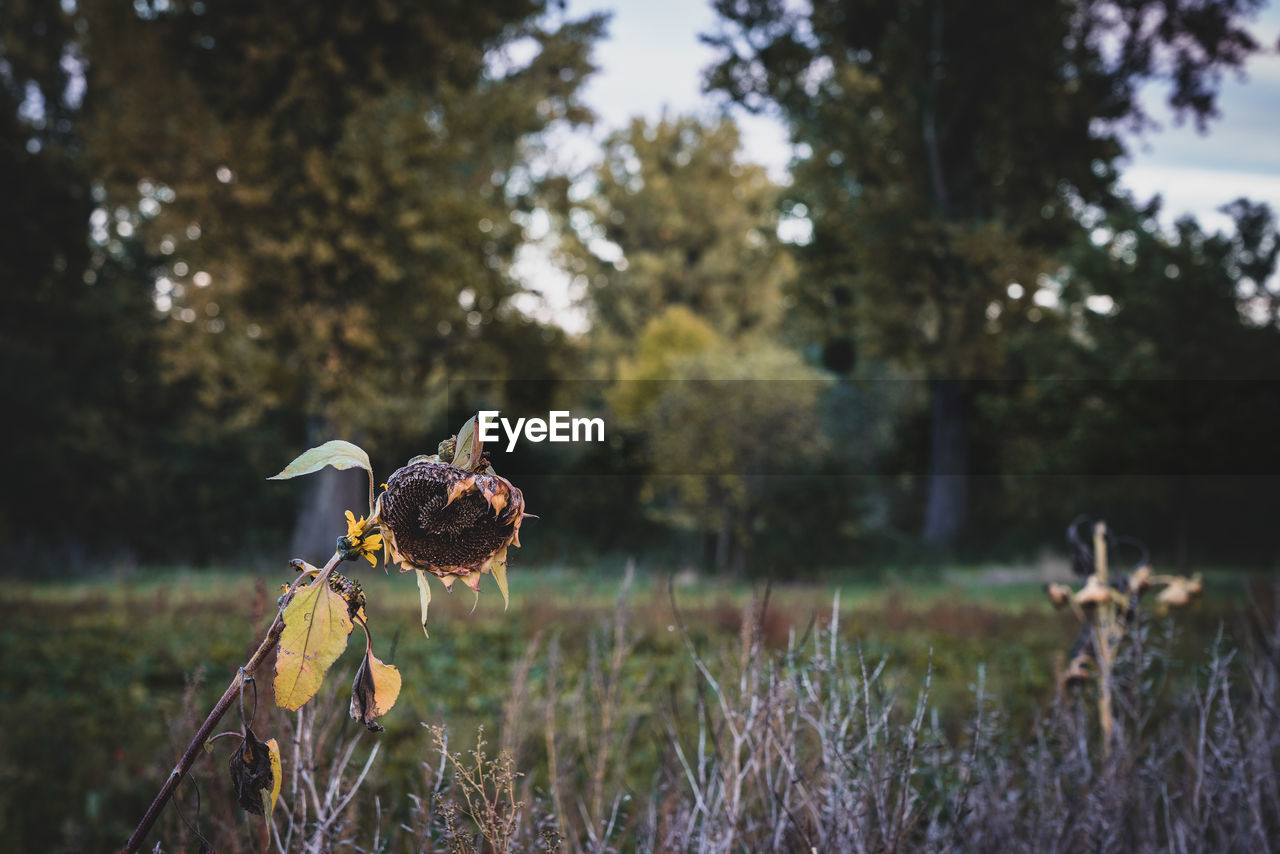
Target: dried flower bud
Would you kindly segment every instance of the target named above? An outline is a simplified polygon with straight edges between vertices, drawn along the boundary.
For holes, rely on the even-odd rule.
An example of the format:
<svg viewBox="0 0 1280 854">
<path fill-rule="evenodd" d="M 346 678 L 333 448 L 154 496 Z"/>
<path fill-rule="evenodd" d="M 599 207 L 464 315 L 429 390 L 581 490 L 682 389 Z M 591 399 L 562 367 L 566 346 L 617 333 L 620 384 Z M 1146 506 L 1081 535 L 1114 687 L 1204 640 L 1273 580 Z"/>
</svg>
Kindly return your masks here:
<svg viewBox="0 0 1280 854">
<path fill-rule="evenodd" d="M 1096 574 L 1091 574 L 1084 587 L 1074 595 L 1074 602 L 1085 607 L 1095 606 L 1109 601 L 1111 597 L 1110 591 L 1106 585 L 1102 583 Z"/>
<path fill-rule="evenodd" d="M 1128 578 L 1128 590 L 1130 594 L 1135 594 L 1140 595 L 1152 586 L 1153 580 L 1153 575 L 1150 567 L 1144 564 L 1135 570 Z"/>
<path fill-rule="evenodd" d="M 1203 593 L 1203 582 L 1201 576 L 1198 574 L 1191 578 L 1177 577 L 1170 579 L 1169 583 L 1157 596 L 1156 600 L 1158 604 L 1170 607 L 1182 607 L 1187 605 L 1194 599 L 1198 598 Z"/>
<path fill-rule="evenodd" d="M 1048 597 L 1055 608 L 1060 608 L 1064 607 L 1070 603 L 1072 596 L 1072 591 L 1070 587 L 1064 584 L 1058 583 L 1048 583 L 1045 589 Z"/>
</svg>

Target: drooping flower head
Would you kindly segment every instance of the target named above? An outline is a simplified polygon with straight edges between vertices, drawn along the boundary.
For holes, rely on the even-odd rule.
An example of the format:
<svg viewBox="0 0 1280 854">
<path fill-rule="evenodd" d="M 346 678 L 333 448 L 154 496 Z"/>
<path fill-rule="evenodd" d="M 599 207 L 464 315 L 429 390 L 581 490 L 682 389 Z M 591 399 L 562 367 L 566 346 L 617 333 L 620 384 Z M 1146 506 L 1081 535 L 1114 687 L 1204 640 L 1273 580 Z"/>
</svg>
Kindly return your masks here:
<svg viewBox="0 0 1280 854">
<path fill-rule="evenodd" d="M 403 571 L 417 570 L 422 597 L 424 629 L 429 594 L 424 573 L 435 575 L 449 589 L 457 579 L 478 592 L 482 575 L 491 574 L 507 602 L 506 563 L 508 546 L 519 546 L 519 528 L 526 515 L 521 491 L 504 478 L 496 474 L 483 451 L 472 418 L 457 437 L 441 444 L 438 454 L 415 458 L 388 478 L 375 512 L 387 551 L 387 563 L 397 563 Z"/>
</svg>

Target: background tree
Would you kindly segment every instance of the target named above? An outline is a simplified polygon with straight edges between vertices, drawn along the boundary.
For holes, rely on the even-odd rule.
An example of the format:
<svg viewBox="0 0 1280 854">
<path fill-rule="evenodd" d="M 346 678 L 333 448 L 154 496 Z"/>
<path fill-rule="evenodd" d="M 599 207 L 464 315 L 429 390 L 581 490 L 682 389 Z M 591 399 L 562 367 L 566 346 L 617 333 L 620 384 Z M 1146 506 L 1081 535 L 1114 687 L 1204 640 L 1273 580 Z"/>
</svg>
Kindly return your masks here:
<svg viewBox="0 0 1280 854">
<path fill-rule="evenodd" d="M 567 267 L 580 275 L 592 317 L 591 346 L 608 361 L 628 349 L 648 323 L 671 305 L 684 306 L 704 320 L 717 333 L 732 339 L 758 332 L 777 333 L 783 310 L 782 284 L 795 272 L 790 257 L 776 235 L 778 189 L 762 167 L 742 160 L 739 129 L 728 117 L 705 121 L 693 117 L 663 118 L 655 123 L 636 118 L 627 129 L 613 133 L 604 142 L 601 163 L 586 182 L 571 191 L 561 206 L 568 225 L 563 231 L 561 253 Z"/>
<path fill-rule="evenodd" d="M 1111 194 L 1126 136 L 1152 127 L 1139 95 L 1148 80 L 1167 81 L 1171 107 L 1202 125 L 1213 115 L 1216 84 L 1224 70 L 1238 68 L 1257 47 L 1242 21 L 1261 5 L 1257 0 L 1211 3 L 1140 0 L 1030 4 L 1009 0 L 984 7 L 984 14 L 952 14 L 941 0 L 817 0 L 804 10 L 776 0 L 716 0 L 721 27 L 706 40 L 722 55 L 705 82 L 752 110 L 779 109 L 800 149 L 788 202 L 812 221 L 814 240 L 800 256 L 806 274 L 798 280 L 803 304 L 826 318 L 827 366 L 843 372 L 855 370 L 855 353 L 883 356 L 912 367 L 931 387 L 930 470 L 923 537 L 943 547 L 956 543 L 966 526 L 972 389 L 964 380 L 1003 375 L 1009 333 L 1049 318 L 1028 299 L 1078 228 L 1076 217 L 1083 205 L 1105 203 Z M 990 328 L 991 315 L 999 315 L 999 332 Z"/>
<path fill-rule="evenodd" d="M 94 229 L 105 237 L 91 243 L 90 218 L 97 203 L 77 121 L 84 94 L 74 22 L 54 4 L 5 4 L 0 7 L 0 182 L 6 198 L 0 209 L 0 275 L 6 306 L 0 317 L 0 378 L 21 409 L 6 427 L 10 447 L 21 451 L 9 455 L 0 526 L 0 542 L 15 543 L 65 569 L 78 569 L 90 553 L 145 550 L 150 541 L 134 498 L 159 474 L 143 454 L 169 421 L 164 399 L 153 393 L 159 333 L 148 290 L 136 277 L 149 273 L 150 258 L 137 242 L 106 231 L 107 219 Z"/>
<path fill-rule="evenodd" d="M 1015 473 L 991 528 L 1051 530 L 1085 505 L 1151 532 L 1147 545 L 1179 560 L 1242 559 L 1270 527 L 1280 456 L 1270 436 L 1280 412 L 1280 330 L 1265 313 L 1255 314 L 1257 294 L 1276 273 L 1276 223 L 1267 207 L 1239 200 L 1224 208 L 1236 223 L 1232 233 L 1207 233 L 1192 218 L 1182 218 L 1170 230 L 1159 225 L 1159 200 L 1143 205 L 1117 205 L 1111 212 L 1091 211 L 1084 219 L 1091 228 L 1065 256 L 1059 311 L 1071 319 L 1069 332 L 1050 346 L 1028 341 L 1018 348 L 1022 382 L 1015 381 L 980 414 L 985 432 L 1000 438 L 985 448 L 991 469 Z"/>
<path fill-rule="evenodd" d="M 818 414 L 822 377 L 786 347 L 784 283 L 795 273 L 789 252 L 777 237 L 779 189 L 763 168 L 742 159 L 738 126 L 729 118 L 664 117 L 654 123 L 638 118 L 605 139 L 600 166 L 564 198 L 561 254 L 567 267 L 581 276 L 593 322 L 587 344 L 599 372 L 611 380 L 606 398 L 616 427 L 627 433 L 637 452 L 640 477 L 632 479 L 636 501 L 670 530 L 696 532 L 702 540 L 702 566 L 742 573 L 748 566 L 748 548 L 769 521 L 768 473 L 798 473 L 818 464 L 822 446 Z"/>
<path fill-rule="evenodd" d="M 576 99 L 604 19 L 560 22 L 539 2 L 392 4 L 180 4 L 133 13 L 90 0 L 77 11 L 87 65 L 86 136 L 110 206 L 148 207 L 136 230 L 149 249 L 165 259 L 156 303 L 168 317 L 169 382 L 193 386 L 209 409 L 225 408 L 222 430 L 243 431 L 268 419 L 287 421 L 291 435 L 363 437 L 376 448 L 398 447 L 443 431 L 446 382 L 462 376 L 500 382 L 515 364 L 534 372 L 554 358 L 555 343 L 509 305 L 519 288 L 509 269 L 523 237 L 519 217 L 535 205 L 537 135 L 556 122 L 578 123 L 591 117 Z M 306 550 L 332 547 L 317 534 L 347 502 L 335 480 L 320 478 L 300 519 L 294 546 Z"/>
<path fill-rule="evenodd" d="M 767 532 L 794 542 L 797 527 L 780 533 L 779 506 L 793 499 L 794 478 L 816 471 L 825 451 L 818 408 L 829 379 L 805 364 L 796 352 L 756 336 L 730 342 L 684 306 L 674 304 L 648 322 L 635 343 L 633 354 L 622 361 L 608 396 L 616 427 L 642 436 L 645 464 L 639 496 L 651 517 L 676 530 L 694 531 L 703 534 L 702 565 L 741 576 L 748 567 L 753 543 Z"/>
</svg>

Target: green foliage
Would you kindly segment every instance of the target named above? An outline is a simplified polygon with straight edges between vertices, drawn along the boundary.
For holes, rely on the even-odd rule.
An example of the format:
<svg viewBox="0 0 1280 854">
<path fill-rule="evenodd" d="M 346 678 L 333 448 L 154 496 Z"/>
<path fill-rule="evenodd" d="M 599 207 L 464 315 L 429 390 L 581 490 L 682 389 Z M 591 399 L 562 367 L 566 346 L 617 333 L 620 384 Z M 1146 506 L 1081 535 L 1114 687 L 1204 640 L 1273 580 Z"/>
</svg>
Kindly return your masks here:
<svg viewBox="0 0 1280 854">
<path fill-rule="evenodd" d="M 757 336 L 730 344 L 686 308 L 676 305 L 649 321 L 637 340 L 635 357 L 623 360 L 608 398 L 618 427 L 643 437 L 648 470 L 640 496 L 651 514 L 671 527 L 703 531 L 716 538 L 712 561 L 719 570 L 731 569 L 740 574 L 746 568 L 752 540 L 770 527 L 764 511 L 772 493 L 788 490 L 788 482 L 767 476 L 812 471 L 822 458 L 824 443 L 818 419 L 819 401 L 827 378 L 803 363 L 798 355 Z"/>
<path fill-rule="evenodd" d="M 546 129 L 591 119 L 577 97 L 603 17 L 568 20 L 541 2 L 310 5 L 190 4 L 133 8 L 89 0 L 64 9 L 48 4 L 8 5 L 0 15 L 6 67 L 0 94 L 0 172 L 11 195 L 0 274 L 16 291 L 3 334 L 4 377 L 32 408 L 20 425 L 29 448 L 4 513 L 3 539 L 65 539 L 76 549 L 124 548 L 142 555 L 231 556 L 287 522 L 294 509 L 249 484 L 264 460 L 278 458 L 315 433 L 356 435 L 387 453 L 417 446 L 443 415 L 445 382 L 464 373 L 498 385 L 520 364 L 522 374 L 552 374 L 565 353 L 564 334 L 529 321 L 511 306 L 520 289 L 509 269 L 543 180 L 535 165 Z M 21 527 L 12 520 L 32 504 L 58 508 Z M 186 499 L 154 503 L 156 493 Z"/>
<path fill-rule="evenodd" d="M 858 355 L 888 358 L 930 380 L 1005 377 L 1010 368 L 1010 340 L 1055 327 L 1064 319 L 1032 302 L 1032 293 L 1051 284 L 1087 205 L 1111 204 L 1119 160 L 1126 151 L 1124 134 L 1150 125 L 1137 92 L 1148 81 L 1167 82 L 1174 111 L 1203 125 L 1214 113 L 1216 84 L 1224 70 L 1238 68 L 1258 47 L 1243 23 L 1261 4 L 1253 0 L 1212 4 L 1142 0 L 1032 4 L 1007 0 L 979 15 L 956 13 L 936 1 L 822 0 L 802 9 L 769 0 L 718 0 L 719 30 L 707 39 L 721 54 L 706 83 L 754 110 L 776 105 L 802 148 L 784 204 L 813 223 L 813 239 L 798 255 L 802 268 L 795 294 L 832 370 L 854 372 Z M 968 501 L 964 478 L 972 469 L 969 447 L 973 389 L 934 382 L 926 539 L 951 546 L 967 527 Z"/>
<path fill-rule="evenodd" d="M 1274 387 L 1280 375 L 1280 326 L 1253 323 L 1250 313 L 1265 317 L 1272 309 L 1261 290 L 1242 300 L 1254 280 L 1271 277 L 1276 258 L 1267 256 L 1275 226 L 1267 209 L 1239 202 L 1230 207 L 1241 218 L 1234 233 L 1210 234 L 1186 218 L 1167 233 L 1157 222 L 1158 205 L 1117 204 L 1110 212 L 1090 212 L 1091 234 L 1082 234 L 1064 259 L 1059 309 L 1067 325 L 1057 335 L 1016 337 L 1008 342 L 1016 361 L 1010 379 L 988 394 L 980 411 L 979 464 L 994 471 L 1019 473 L 1003 479 L 1003 492 L 982 511 L 995 532 L 1020 527 L 1048 533 L 1085 506 L 1124 520 L 1126 528 L 1152 531 L 1158 552 L 1178 549 L 1179 559 L 1205 554 L 1232 555 L 1266 527 L 1273 482 L 1268 476 L 1280 471 L 1280 454 L 1268 431 L 1280 414 Z"/>
<path fill-rule="evenodd" d="M 727 117 L 708 123 L 689 117 L 665 118 L 652 123 L 639 119 L 605 139 L 602 161 L 594 172 L 590 192 L 572 190 L 562 202 L 567 223 L 561 250 L 569 266 L 581 276 L 593 315 L 593 343 L 599 352 L 615 359 L 668 306 L 683 306 L 701 318 L 716 332 L 733 339 L 748 333 L 775 330 L 782 314 L 781 286 L 793 273 L 792 261 L 776 235 L 778 189 L 762 168 L 741 158 L 739 128 Z"/>
<path fill-rule="evenodd" d="M 129 53 L 93 55 L 94 77 L 117 99 L 111 108 L 91 111 L 90 148 L 109 172 L 108 199 L 129 198 L 140 179 L 171 188 L 176 198 L 142 229 L 148 242 L 176 246 L 166 265 L 171 279 L 185 285 L 169 311 L 199 318 L 174 338 L 173 370 L 218 397 L 243 387 L 263 410 L 283 404 L 320 418 L 334 431 L 385 434 L 441 414 L 430 408 L 447 363 L 497 364 L 480 351 L 502 352 L 506 329 L 525 324 L 506 307 L 517 290 L 509 268 L 522 239 L 518 219 L 533 206 L 537 185 L 528 163 L 537 135 L 555 123 L 587 119 L 575 93 L 590 68 L 586 54 L 601 25 L 599 18 L 552 27 L 539 4 L 515 0 L 502 4 L 368 6 L 268 8 L 177 10 L 144 19 L 86 5 L 88 31 L 131 46 Z M 495 59 L 521 38 L 531 40 L 538 52 L 526 66 Z M 149 130 L 150 146 L 132 146 L 143 127 Z M 184 239 L 194 222 L 199 239 Z"/>
</svg>

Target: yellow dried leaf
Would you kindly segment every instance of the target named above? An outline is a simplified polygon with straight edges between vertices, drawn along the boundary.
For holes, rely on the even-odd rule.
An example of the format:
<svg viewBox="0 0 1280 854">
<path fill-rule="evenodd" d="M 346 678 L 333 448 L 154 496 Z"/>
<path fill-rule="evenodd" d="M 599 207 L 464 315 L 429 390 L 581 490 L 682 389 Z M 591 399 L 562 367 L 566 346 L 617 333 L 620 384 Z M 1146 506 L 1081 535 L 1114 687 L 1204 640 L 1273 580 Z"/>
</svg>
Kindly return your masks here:
<svg viewBox="0 0 1280 854">
<path fill-rule="evenodd" d="M 298 590 L 283 612 L 284 628 L 280 638 L 276 662 L 274 685 L 277 705 L 291 711 L 297 710 L 315 695 L 322 683 L 326 672 L 345 649 L 353 625 L 346 600 L 328 585 L 317 581 Z"/>
<path fill-rule="evenodd" d="M 365 657 L 354 678 L 350 708 L 350 717 L 361 722 L 371 731 L 378 732 L 384 730 L 375 720 L 389 711 L 396 701 L 401 688 L 401 678 L 397 668 L 382 662 L 367 648 Z"/>
<path fill-rule="evenodd" d="M 263 793 L 268 822 L 276 804 L 281 790 L 282 780 L 282 766 L 280 750 L 277 739 L 273 738 L 264 742 L 269 752 L 271 769 L 273 781 L 269 795 L 265 790 Z"/>
</svg>

